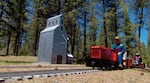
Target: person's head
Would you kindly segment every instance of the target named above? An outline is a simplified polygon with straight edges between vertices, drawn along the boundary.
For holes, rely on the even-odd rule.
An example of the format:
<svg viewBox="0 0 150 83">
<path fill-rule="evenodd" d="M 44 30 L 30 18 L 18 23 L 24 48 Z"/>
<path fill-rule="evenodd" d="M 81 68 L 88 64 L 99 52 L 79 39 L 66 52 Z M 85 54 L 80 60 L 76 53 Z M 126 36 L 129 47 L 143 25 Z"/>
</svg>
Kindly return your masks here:
<svg viewBox="0 0 150 83">
<path fill-rule="evenodd" d="M 140 53 L 136 53 L 136 56 L 140 56 Z"/>
<path fill-rule="evenodd" d="M 116 44 L 120 44 L 121 42 L 119 37 L 117 35 L 115 38 L 115 42 Z"/>
</svg>

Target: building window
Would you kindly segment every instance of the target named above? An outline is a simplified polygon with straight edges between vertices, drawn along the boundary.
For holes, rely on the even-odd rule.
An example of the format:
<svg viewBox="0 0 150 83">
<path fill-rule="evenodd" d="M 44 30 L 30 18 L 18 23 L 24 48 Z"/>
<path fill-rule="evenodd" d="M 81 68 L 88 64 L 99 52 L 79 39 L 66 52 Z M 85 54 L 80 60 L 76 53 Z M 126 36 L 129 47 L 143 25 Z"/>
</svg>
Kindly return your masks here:
<svg viewBox="0 0 150 83">
<path fill-rule="evenodd" d="M 63 20 L 61 20 L 61 24 L 63 25 Z"/>
<path fill-rule="evenodd" d="M 54 26 L 55 25 L 55 21 L 52 21 L 52 25 Z"/>
<path fill-rule="evenodd" d="M 56 19 L 56 24 L 57 26 L 58 22 Z"/>
<path fill-rule="evenodd" d="M 61 30 L 62 32 L 63 28 L 61 25 Z"/>
<path fill-rule="evenodd" d="M 51 22 L 49 22 L 48 26 L 51 26 Z"/>
</svg>

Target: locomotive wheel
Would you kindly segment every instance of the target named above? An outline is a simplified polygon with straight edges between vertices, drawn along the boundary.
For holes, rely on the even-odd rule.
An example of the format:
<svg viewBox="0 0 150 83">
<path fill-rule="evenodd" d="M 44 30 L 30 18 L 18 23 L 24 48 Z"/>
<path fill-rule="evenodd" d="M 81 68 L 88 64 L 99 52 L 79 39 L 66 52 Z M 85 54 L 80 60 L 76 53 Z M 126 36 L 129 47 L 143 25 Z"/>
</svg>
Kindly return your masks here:
<svg viewBox="0 0 150 83">
<path fill-rule="evenodd" d="M 91 63 L 92 68 L 95 69 L 95 63 L 97 62 L 93 61 Z"/>
<path fill-rule="evenodd" d="M 105 71 L 106 69 L 106 67 L 102 67 L 102 70 Z"/>
</svg>

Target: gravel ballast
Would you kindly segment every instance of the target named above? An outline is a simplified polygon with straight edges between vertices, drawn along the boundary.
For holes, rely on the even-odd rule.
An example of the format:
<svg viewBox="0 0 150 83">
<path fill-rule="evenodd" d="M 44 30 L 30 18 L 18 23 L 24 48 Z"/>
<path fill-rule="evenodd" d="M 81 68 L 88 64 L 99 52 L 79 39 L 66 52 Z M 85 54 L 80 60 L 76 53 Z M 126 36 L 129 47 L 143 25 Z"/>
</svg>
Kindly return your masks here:
<svg viewBox="0 0 150 83">
<path fill-rule="evenodd" d="M 66 76 L 49 77 L 48 78 L 40 77 L 42 78 L 37 78 L 29 80 L 16 81 L 13 83 L 150 83 L 150 73 L 148 72 L 144 72 L 143 70 L 135 69 L 125 69 L 127 70 L 122 70 L 106 71 L 101 71 L 85 74 L 70 75 Z M 10 83 L 12 83 L 11 81 Z"/>
</svg>

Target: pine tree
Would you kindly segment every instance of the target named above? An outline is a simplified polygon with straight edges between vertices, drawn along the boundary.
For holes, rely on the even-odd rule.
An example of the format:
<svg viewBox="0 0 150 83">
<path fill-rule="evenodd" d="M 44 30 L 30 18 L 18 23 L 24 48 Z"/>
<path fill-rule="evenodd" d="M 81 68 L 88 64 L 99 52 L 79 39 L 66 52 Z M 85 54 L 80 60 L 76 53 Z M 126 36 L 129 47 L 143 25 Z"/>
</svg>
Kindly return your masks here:
<svg viewBox="0 0 150 83">
<path fill-rule="evenodd" d="M 14 55 L 18 55 L 18 51 L 20 46 L 21 46 L 22 41 L 21 40 L 21 36 L 24 31 L 24 24 L 26 24 L 26 19 L 27 21 L 26 16 L 27 18 L 26 11 L 26 7 L 25 9 L 26 5 L 26 1 L 24 0 L 13 0 L 9 1 L 11 0 L 5 0 L 7 1 L 2 1 L 6 4 L 8 5 L 4 5 L 5 18 L 4 16 L 1 20 L 6 26 L 7 24 L 6 30 L 8 33 L 8 38 L 7 49 L 7 53 L 5 54 L 8 54 L 8 49 L 10 41 L 10 36 L 12 35 L 11 33 L 12 31 L 14 36 L 15 34 L 14 49 Z"/>
<path fill-rule="evenodd" d="M 118 0 L 97 0 L 95 4 L 99 6 L 96 7 L 100 7 L 99 8 L 98 12 L 99 11 L 97 15 L 100 17 L 100 20 L 98 21 L 103 22 L 101 26 L 99 26 L 104 28 L 100 30 L 103 30 L 103 38 L 105 39 L 102 39 L 105 44 L 106 47 L 111 47 L 111 45 L 113 42 L 114 37 L 119 35 L 119 30 L 120 30 L 122 26 L 121 24 L 121 20 L 123 17 L 122 13 L 121 12 L 123 11 L 120 11 L 121 7 L 120 5 L 120 1 Z"/>
<path fill-rule="evenodd" d="M 103 7 L 103 24 L 104 30 L 103 28 L 104 32 L 105 36 L 104 34 L 105 43 L 105 47 L 108 47 L 108 42 L 107 37 L 108 39 L 107 31 L 106 22 L 105 11 L 106 13 L 105 2 L 104 0 L 102 1 Z"/>
<path fill-rule="evenodd" d="M 81 0 L 80 4 L 79 2 L 78 11 L 78 17 L 77 17 L 78 19 L 78 23 L 80 26 L 82 33 L 81 38 L 82 36 L 83 42 L 83 47 L 82 56 L 84 60 L 87 55 L 87 31 L 89 20 L 89 8 L 88 10 L 89 5 L 89 1 L 87 0 Z"/>
<path fill-rule="evenodd" d="M 150 32 L 148 32 L 148 43 L 147 52 L 147 56 L 146 58 L 147 60 L 148 58 L 147 63 L 150 68 L 150 58 L 149 60 L 150 54 L 150 50 L 149 52 L 150 48 Z"/>
<path fill-rule="evenodd" d="M 148 50 L 144 43 L 141 43 L 141 49 L 142 59 L 144 63 L 148 65 L 149 68 L 150 66 L 150 61 L 149 57 L 150 55 L 149 56 L 149 52 L 150 54 L 149 49 Z"/>
<path fill-rule="evenodd" d="M 97 44 L 99 45 L 103 45 L 103 41 L 105 43 L 105 47 L 108 47 L 108 37 L 107 32 L 108 34 L 107 30 L 106 21 L 106 8 L 107 10 L 106 5 L 107 1 L 103 0 L 94 0 L 89 3 L 91 3 L 91 7 L 90 11 L 91 9 L 90 13 L 96 16 L 99 16 L 100 19 L 102 16 L 102 19 L 97 20 L 98 23 L 97 24 L 97 27 L 99 27 L 100 31 L 98 29 L 95 33 L 98 31 L 99 31 L 98 35 L 99 33 L 97 40 Z M 99 22 L 103 22 L 102 25 L 100 26 L 98 26 L 99 25 L 102 23 L 99 23 Z M 98 6 L 101 5 L 103 6 Z"/>
<path fill-rule="evenodd" d="M 138 30 L 137 44 L 137 52 L 141 53 L 141 47 L 140 42 L 141 44 L 140 40 L 141 36 L 141 32 L 144 22 L 146 25 L 146 20 L 143 19 L 146 17 L 143 17 L 147 14 L 143 12 L 145 11 L 143 10 L 146 10 L 149 3 L 148 2 L 147 4 L 148 0 L 135 0 L 131 2 L 130 1 L 131 8 L 134 12 L 135 17 L 135 21 L 136 27 Z"/>
<path fill-rule="evenodd" d="M 76 36 L 75 40 L 76 38 L 75 43 L 75 48 L 74 53 L 75 51 L 74 56 L 75 57 L 76 57 L 78 62 L 79 58 L 80 59 L 84 58 L 80 55 L 82 55 L 83 48 L 82 50 L 82 43 L 81 34 L 82 36 L 80 28 L 81 27 L 77 27 L 76 29 L 76 33 L 75 36 L 76 34 L 75 38 Z"/>
<path fill-rule="evenodd" d="M 69 47 L 68 46 L 68 50 L 70 53 L 74 53 L 74 51 L 76 48 L 76 36 L 77 36 L 76 34 L 77 32 L 75 28 L 79 27 L 81 31 L 81 34 L 79 39 L 83 39 L 80 41 L 82 42 L 81 46 L 78 46 L 82 48 L 81 51 L 82 51 L 82 55 L 79 56 L 83 58 L 82 59 L 86 57 L 87 53 L 87 32 L 88 32 L 87 28 L 89 19 L 88 16 L 89 14 L 87 5 L 88 6 L 89 6 L 88 1 L 89 0 L 83 1 L 85 0 L 77 0 L 79 1 L 74 0 L 70 1 L 72 0 L 66 0 L 65 7 L 65 25 L 68 35 L 69 39 L 70 39 L 68 43 Z M 75 25 L 76 27 L 74 27 Z"/>
<path fill-rule="evenodd" d="M 102 31 L 104 31 L 102 27 L 101 27 L 99 31 L 97 41 L 96 40 L 96 45 L 103 46 L 105 46 L 106 45 L 104 41 L 104 32 Z"/>
<path fill-rule="evenodd" d="M 2 29 L 3 31 L 2 26 L 2 22 L 1 22 L 4 11 L 4 6 L 3 2 L 0 2 L 0 38 L 1 40 L 2 34 Z M 2 42 L 0 41 L 0 49 L 2 49 Z"/>
<path fill-rule="evenodd" d="M 89 28 L 87 32 L 87 55 L 90 55 L 90 48 L 91 46 L 95 46 L 97 42 L 96 43 L 98 32 L 98 21 L 95 15 L 93 15 L 90 17 L 89 24 Z"/>
<path fill-rule="evenodd" d="M 32 14 L 34 14 L 33 17 L 32 21 L 30 25 L 31 27 L 29 31 L 30 31 L 30 36 L 32 37 L 28 37 L 32 39 L 30 43 L 33 43 L 30 45 L 34 46 L 30 48 L 32 48 L 32 55 L 37 56 L 37 52 L 39 37 L 40 31 L 45 28 L 47 19 L 53 16 L 60 14 L 61 10 L 61 3 L 60 1 L 62 0 L 34 0 L 31 2 L 35 5 L 33 5 L 35 11 L 36 12 Z"/>
<path fill-rule="evenodd" d="M 126 49 L 128 53 L 128 55 L 134 55 L 134 53 L 135 53 L 133 48 L 135 48 L 136 44 L 135 46 L 136 42 L 135 35 L 134 27 L 130 20 L 128 13 L 128 10 L 126 4 L 125 5 L 122 1 L 121 6 L 123 10 L 123 20 L 122 24 L 123 22 L 123 27 L 121 31 L 123 34 L 124 32 L 124 37 L 123 38 L 126 45 Z"/>
<path fill-rule="evenodd" d="M 148 32 L 148 48 L 150 48 L 150 32 Z"/>
<path fill-rule="evenodd" d="M 98 25 L 98 21 L 96 17 L 97 16 L 92 16 L 89 22 L 90 22 L 89 29 L 88 30 L 88 34 L 87 34 L 89 37 L 89 39 L 91 43 L 90 45 L 96 45 L 97 35 Z"/>
<path fill-rule="evenodd" d="M 77 0 L 66 0 L 64 4 L 65 5 L 64 10 L 64 25 L 68 34 L 69 39 L 68 44 L 68 53 L 70 53 L 74 55 L 75 47 L 76 38 L 76 34 L 77 20 L 77 12 L 78 14 L 77 8 L 78 4 L 79 6 L 80 0 L 76 1 Z"/>
</svg>

